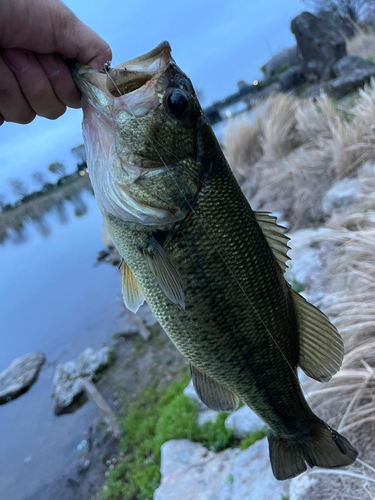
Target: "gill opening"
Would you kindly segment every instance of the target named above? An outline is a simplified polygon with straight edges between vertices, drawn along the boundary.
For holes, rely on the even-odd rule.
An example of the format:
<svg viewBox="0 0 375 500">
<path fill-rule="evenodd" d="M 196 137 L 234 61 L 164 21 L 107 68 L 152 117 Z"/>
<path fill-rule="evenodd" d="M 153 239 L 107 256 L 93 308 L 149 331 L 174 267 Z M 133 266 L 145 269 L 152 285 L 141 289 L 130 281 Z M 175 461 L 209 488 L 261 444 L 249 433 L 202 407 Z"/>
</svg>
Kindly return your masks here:
<svg viewBox="0 0 375 500">
<path fill-rule="evenodd" d="M 186 197 L 182 189 L 176 180 L 171 171 L 156 147 L 155 142 L 164 149 L 166 149 L 151 138 L 146 131 L 144 135 L 165 167 L 167 172 L 183 197 L 187 205 L 195 216 L 212 245 L 215 250 L 237 284 L 241 292 L 252 308 L 263 326 L 265 330 L 280 353 L 296 380 L 299 381 L 298 375 L 289 362 L 285 355 L 254 305 L 246 293 L 246 292 L 229 265 L 215 244 L 206 228 L 196 213 L 194 208 Z M 117 91 L 120 93 L 115 81 L 111 77 L 106 68 L 104 70 L 114 86 L 115 86 Z M 128 108 L 132 116 L 138 124 L 139 122 L 137 117 L 129 105 Z M 310 403 L 311 401 L 306 390 L 302 387 L 303 392 L 305 393 Z M 174 153 L 169 151 L 178 161 L 179 159 Z M 198 179 L 200 183 L 202 181 Z"/>
</svg>

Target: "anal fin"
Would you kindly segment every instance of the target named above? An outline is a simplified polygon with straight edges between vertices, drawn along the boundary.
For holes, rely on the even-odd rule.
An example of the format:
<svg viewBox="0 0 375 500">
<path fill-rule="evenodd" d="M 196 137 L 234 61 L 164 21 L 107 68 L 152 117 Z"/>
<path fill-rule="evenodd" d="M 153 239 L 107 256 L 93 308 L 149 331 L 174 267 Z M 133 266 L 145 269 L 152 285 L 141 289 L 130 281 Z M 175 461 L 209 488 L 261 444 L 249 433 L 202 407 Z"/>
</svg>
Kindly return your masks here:
<svg viewBox="0 0 375 500">
<path fill-rule="evenodd" d="M 212 378 L 205 374 L 191 363 L 190 365 L 191 375 L 196 392 L 203 403 L 209 408 L 215 411 L 226 412 L 232 412 L 238 407 L 238 399 L 236 395 L 217 382 Z"/>
<path fill-rule="evenodd" d="M 144 302 L 144 298 L 142 292 L 136 279 L 124 260 L 123 260 L 121 264 L 121 279 L 122 293 L 125 305 L 129 310 L 135 313 L 137 312 L 139 308 Z"/>
<path fill-rule="evenodd" d="M 290 289 L 294 304 L 297 320 L 299 332 L 299 365 L 304 372 L 310 377 L 318 381 L 323 382 L 330 380 L 333 375 L 338 372 L 341 366 L 344 354 L 344 348 L 342 339 L 336 328 L 322 312 L 314 306 L 306 301 L 302 296 Z"/>
</svg>

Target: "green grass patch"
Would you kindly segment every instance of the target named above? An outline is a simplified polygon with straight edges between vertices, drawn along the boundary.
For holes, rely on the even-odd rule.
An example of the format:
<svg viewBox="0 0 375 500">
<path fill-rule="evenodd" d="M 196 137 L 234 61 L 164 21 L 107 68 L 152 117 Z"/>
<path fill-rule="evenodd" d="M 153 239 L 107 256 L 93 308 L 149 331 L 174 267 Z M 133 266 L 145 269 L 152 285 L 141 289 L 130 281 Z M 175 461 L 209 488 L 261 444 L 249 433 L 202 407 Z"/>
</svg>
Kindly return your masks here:
<svg viewBox="0 0 375 500">
<path fill-rule="evenodd" d="M 305 286 L 304 284 L 299 282 L 299 281 L 294 278 L 293 279 L 291 283 L 291 286 L 292 288 L 295 292 L 300 293 L 304 291 L 306 287 Z"/>
<path fill-rule="evenodd" d="M 263 428 L 263 429 L 255 431 L 249 434 L 243 438 L 239 446 L 241 450 L 245 450 L 251 446 L 257 441 L 267 436 L 267 432 L 268 432 L 266 427 Z"/>
</svg>

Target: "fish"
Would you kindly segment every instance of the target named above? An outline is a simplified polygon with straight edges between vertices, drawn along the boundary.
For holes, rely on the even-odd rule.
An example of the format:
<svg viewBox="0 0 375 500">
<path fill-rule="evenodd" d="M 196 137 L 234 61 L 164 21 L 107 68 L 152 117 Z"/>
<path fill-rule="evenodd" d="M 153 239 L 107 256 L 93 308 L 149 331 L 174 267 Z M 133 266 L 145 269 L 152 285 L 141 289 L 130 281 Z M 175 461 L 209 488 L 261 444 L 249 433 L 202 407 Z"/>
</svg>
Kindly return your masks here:
<svg viewBox="0 0 375 500">
<path fill-rule="evenodd" d="M 238 184 L 199 103 L 191 81 L 175 63 L 168 42 L 163 42 L 148 53 L 118 65 L 99 71 L 75 62 L 70 64 L 73 78 L 82 93 L 83 133 L 91 182 L 107 230 L 122 259 L 121 280 L 125 305 L 135 313 L 146 300 L 160 324 L 177 348 L 188 359 L 195 389 L 201 400 L 211 409 L 224 412 L 234 412 L 240 400 L 254 411 L 268 427 L 269 455 L 274 476 L 279 480 L 293 478 L 311 467 L 335 468 L 352 464 L 357 459 L 357 452 L 347 439 L 314 414 L 304 396 L 297 374 L 298 366 L 310 377 L 321 382 L 328 381 L 340 368 L 344 353 L 343 340 L 325 315 L 292 289 L 283 275 L 287 265 L 288 239 L 284 229 L 270 213 L 253 211 Z"/>
</svg>

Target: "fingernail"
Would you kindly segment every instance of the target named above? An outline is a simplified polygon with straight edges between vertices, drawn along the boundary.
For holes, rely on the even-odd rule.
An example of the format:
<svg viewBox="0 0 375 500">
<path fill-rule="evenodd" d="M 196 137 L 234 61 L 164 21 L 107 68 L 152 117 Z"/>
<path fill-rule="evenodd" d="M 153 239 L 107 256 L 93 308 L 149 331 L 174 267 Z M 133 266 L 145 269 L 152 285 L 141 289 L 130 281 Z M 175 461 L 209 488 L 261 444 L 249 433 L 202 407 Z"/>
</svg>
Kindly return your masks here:
<svg viewBox="0 0 375 500">
<path fill-rule="evenodd" d="M 9 67 L 14 71 L 20 73 L 28 70 L 30 65 L 30 52 L 26 50 L 20 49 L 5 49 L 3 55 L 3 57 Z"/>
</svg>

